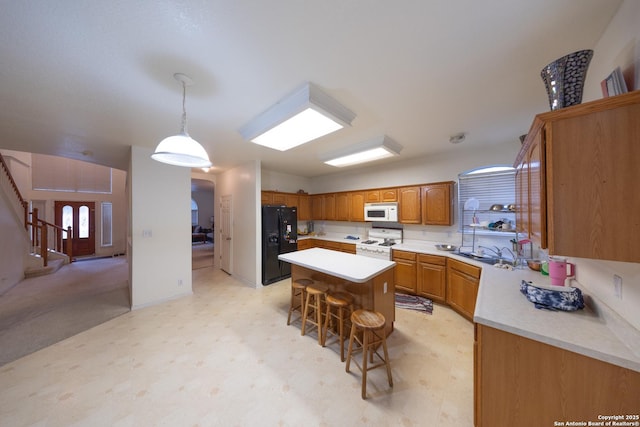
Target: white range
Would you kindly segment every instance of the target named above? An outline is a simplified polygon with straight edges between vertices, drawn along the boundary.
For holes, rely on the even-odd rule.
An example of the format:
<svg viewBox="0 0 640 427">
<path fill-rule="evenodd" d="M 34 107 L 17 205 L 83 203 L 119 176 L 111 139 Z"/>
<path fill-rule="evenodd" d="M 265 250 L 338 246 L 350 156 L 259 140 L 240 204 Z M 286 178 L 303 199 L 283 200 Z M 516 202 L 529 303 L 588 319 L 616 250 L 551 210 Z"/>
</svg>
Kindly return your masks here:
<svg viewBox="0 0 640 427">
<path fill-rule="evenodd" d="M 360 255 L 379 259 L 390 260 L 392 259 L 391 248 L 395 243 L 402 243 L 402 237 L 403 233 L 402 229 L 384 228 L 373 228 L 369 231 L 367 240 L 361 242 L 356 244 L 356 255 Z"/>
</svg>

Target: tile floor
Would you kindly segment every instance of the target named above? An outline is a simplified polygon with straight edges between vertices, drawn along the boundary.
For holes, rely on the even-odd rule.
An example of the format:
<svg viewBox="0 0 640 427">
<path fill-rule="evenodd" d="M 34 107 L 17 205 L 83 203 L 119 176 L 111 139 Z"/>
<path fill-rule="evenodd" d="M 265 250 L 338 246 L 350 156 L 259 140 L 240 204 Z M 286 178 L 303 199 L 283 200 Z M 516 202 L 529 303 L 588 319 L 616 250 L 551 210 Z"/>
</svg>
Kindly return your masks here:
<svg viewBox="0 0 640 427">
<path fill-rule="evenodd" d="M 133 311 L 25 357 L 0 367 L 0 426 L 300 426 L 473 426 L 473 325 L 446 307 L 435 305 L 433 315 L 398 309 L 394 332 L 388 339 L 394 386 L 389 389 L 384 368 L 369 372 L 368 400 L 360 398 L 360 374 L 357 368 L 347 375 L 339 358 L 337 345 L 325 348 L 318 346 L 314 336 L 300 336 L 299 323 L 286 326 L 290 282 L 286 280 L 257 290 L 245 286 L 219 270 L 203 268 L 193 271 L 194 295 L 143 309 Z"/>
</svg>

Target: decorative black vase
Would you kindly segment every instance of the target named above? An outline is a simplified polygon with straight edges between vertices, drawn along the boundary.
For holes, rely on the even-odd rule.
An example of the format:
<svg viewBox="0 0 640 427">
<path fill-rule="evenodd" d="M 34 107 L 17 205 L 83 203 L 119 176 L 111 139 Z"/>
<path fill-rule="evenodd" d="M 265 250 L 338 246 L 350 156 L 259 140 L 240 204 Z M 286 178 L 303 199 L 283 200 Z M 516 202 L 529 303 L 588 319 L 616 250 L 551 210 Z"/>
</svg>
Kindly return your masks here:
<svg viewBox="0 0 640 427">
<path fill-rule="evenodd" d="M 581 103 L 585 77 L 589 65 L 593 54 L 593 50 L 582 50 L 570 54 L 556 60 L 544 67 L 541 71 L 541 77 L 545 84 L 548 95 L 551 110 L 554 110 Z"/>
</svg>

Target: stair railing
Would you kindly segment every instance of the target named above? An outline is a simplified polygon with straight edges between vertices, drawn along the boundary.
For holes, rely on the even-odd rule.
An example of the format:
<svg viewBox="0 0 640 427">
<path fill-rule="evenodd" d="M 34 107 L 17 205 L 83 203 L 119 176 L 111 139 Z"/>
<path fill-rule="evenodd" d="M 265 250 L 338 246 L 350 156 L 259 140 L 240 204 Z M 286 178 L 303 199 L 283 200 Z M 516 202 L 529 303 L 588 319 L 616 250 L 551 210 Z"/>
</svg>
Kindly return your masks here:
<svg viewBox="0 0 640 427">
<path fill-rule="evenodd" d="M 18 218 L 24 217 L 24 226 L 27 231 L 31 225 L 31 235 L 30 237 L 32 248 L 40 248 L 40 255 L 43 260 L 43 266 L 48 266 L 48 251 L 50 249 L 63 253 L 63 233 L 66 233 L 66 253 L 71 263 L 73 260 L 72 255 L 73 237 L 71 226 L 66 229 L 38 218 L 38 209 L 35 207 L 31 213 L 28 209 L 28 202 L 24 200 L 1 153 L 0 155 L 0 184 L 3 192 L 11 198 L 12 202 L 11 204 Z M 49 247 L 49 231 L 51 231 L 53 236 L 53 244 Z"/>
<path fill-rule="evenodd" d="M 3 169 L 0 173 L 0 185 L 2 186 L 2 190 L 10 199 L 10 203 L 18 218 L 24 218 L 24 227 L 27 228 L 28 216 L 28 203 L 23 198 L 18 188 L 2 155 L 0 153 L 0 169 Z"/>
<path fill-rule="evenodd" d="M 66 253 L 71 263 L 73 254 L 72 248 L 73 244 L 73 238 L 72 229 L 70 226 L 66 229 L 38 218 L 38 209 L 35 207 L 31 213 L 31 220 L 27 223 L 32 226 L 32 234 L 31 239 L 33 247 L 39 247 L 44 266 L 48 266 L 48 250 L 51 249 L 64 254 L 63 233 L 66 233 Z M 51 230 L 53 237 L 53 244 L 49 244 L 49 233 Z"/>
</svg>

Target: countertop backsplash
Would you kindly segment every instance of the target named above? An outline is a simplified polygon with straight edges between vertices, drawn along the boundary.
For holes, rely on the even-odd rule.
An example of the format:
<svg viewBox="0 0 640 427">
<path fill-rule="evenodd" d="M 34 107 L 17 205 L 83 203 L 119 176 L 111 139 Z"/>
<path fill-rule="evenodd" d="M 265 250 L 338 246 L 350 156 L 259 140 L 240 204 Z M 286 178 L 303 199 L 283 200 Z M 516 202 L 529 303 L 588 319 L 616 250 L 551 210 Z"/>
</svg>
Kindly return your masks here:
<svg viewBox="0 0 640 427">
<path fill-rule="evenodd" d="M 576 280 L 632 326 L 640 331 L 640 295 L 640 263 L 630 263 L 580 258 L 566 258 L 576 265 Z M 622 288 L 621 297 L 616 296 L 614 285 L 614 274 L 622 278 Z M 634 350 L 640 354 L 640 342 L 636 342 Z"/>
<path fill-rule="evenodd" d="M 411 241 L 420 241 L 446 243 L 460 246 L 462 242 L 462 235 L 458 230 L 456 225 L 448 227 L 437 226 L 413 225 L 403 224 L 403 239 Z M 322 232 L 335 236 L 344 235 L 358 236 L 362 239 L 366 239 L 369 231 L 372 227 L 371 223 L 332 221 L 314 221 L 314 231 L 317 235 Z M 510 240 L 515 238 L 515 233 L 506 233 L 499 235 L 476 235 L 476 245 L 505 247 L 512 248 Z M 304 231 L 307 226 L 307 221 L 298 221 L 298 229 Z M 465 242 L 470 242 L 468 234 L 465 238 Z"/>
</svg>

